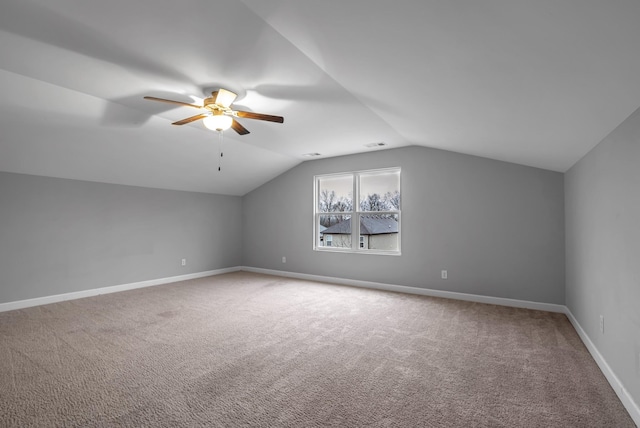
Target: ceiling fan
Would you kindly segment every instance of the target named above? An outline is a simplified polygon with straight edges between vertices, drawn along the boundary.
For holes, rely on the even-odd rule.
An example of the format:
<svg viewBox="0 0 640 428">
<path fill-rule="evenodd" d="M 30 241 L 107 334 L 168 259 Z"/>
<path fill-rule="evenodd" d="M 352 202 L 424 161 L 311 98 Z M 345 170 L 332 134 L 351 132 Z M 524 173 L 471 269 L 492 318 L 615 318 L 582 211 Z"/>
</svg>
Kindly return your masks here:
<svg viewBox="0 0 640 428">
<path fill-rule="evenodd" d="M 211 93 L 211 97 L 204 99 L 202 106 L 195 104 L 148 96 L 143 97 L 149 100 L 157 101 L 200 109 L 202 112 L 198 114 L 173 123 L 171 125 L 182 125 L 197 121 L 202 119 L 205 126 L 212 130 L 221 131 L 231 128 L 240 135 L 244 135 L 250 133 L 247 129 L 235 119 L 235 117 L 261 120 L 279 123 L 284 123 L 284 117 L 244 111 L 234 110 L 230 106 L 236 98 L 237 94 L 225 89 L 221 88 Z"/>
</svg>

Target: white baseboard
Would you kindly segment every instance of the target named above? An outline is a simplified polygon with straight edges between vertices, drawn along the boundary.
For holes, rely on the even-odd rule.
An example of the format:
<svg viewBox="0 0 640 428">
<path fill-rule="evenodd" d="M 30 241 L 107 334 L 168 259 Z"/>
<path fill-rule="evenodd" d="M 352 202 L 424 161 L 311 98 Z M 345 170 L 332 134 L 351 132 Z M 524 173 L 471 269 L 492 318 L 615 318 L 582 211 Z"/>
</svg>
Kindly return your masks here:
<svg viewBox="0 0 640 428">
<path fill-rule="evenodd" d="M 124 284 L 104 287 L 93 289 L 61 294 L 30 299 L 4 303 L 0 303 L 0 312 L 20 309 L 70 300 L 129 290 L 159 285 L 175 282 L 234 272 L 241 270 L 240 267 L 227 268 L 188 274 Z"/>
<path fill-rule="evenodd" d="M 566 315 L 602 372 L 628 412 L 636 425 L 640 427 L 640 408 L 627 391 L 623 384 L 615 374 L 609 365 L 585 331 L 568 308 L 566 308 Z"/>
<path fill-rule="evenodd" d="M 308 280 L 367 288 L 421 295 L 490 304 L 560 313 L 565 313 L 566 307 L 562 305 L 534 302 L 506 298 L 502 298 L 446 291 L 437 290 L 391 284 L 357 280 L 339 278 L 283 271 L 242 266 L 240 270 L 250 272 Z"/>
</svg>

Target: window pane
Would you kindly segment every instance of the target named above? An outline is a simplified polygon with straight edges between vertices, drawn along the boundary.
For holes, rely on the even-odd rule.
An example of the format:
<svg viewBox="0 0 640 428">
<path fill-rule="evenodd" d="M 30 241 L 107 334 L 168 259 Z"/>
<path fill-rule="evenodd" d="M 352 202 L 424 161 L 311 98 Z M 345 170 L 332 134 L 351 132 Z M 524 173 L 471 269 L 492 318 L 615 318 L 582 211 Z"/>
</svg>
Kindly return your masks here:
<svg viewBox="0 0 640 428">
<path fill-rule="evenodd" d="M 365 211 L 391 211 L 400 209 L 400 171 L 385 172 L 363 173 L 360 176 L 360 210 Z"/>
<path fill-rule="evenodd" d="M 318 228 L 319 234 L 319 241 L 318 246 L 321 247 L 346 248 L 351 248 L 351 215 L 320 215 Z"/>
<path fill-rule="evenodd" d="M 335 176 L 318 178 L 318 212 L 345 212 L 353 211 L 353 175 L 346 175 L 344 176 Z"/>
<path fill-rule="evenodd" d="M 337 250 L 344 252 L 379 253 L 399 254 L 401 245 L 400 228 L 401 207 L 400 168 L 387 168 L 384 169 L 315 176 L 314 215 L 315 223 L 314 249 Z"/>
<path fill-rule="evenodd" d="M 361 239 L 361 248 L 374 250 L 397 251 L 399 248 L 398 243 L 399 229 L 398 224 L 399 218 L 399 214 L 382 214 L 378 215 L 360 215 L 360 233 L 364 240 Z"/>
</svg>

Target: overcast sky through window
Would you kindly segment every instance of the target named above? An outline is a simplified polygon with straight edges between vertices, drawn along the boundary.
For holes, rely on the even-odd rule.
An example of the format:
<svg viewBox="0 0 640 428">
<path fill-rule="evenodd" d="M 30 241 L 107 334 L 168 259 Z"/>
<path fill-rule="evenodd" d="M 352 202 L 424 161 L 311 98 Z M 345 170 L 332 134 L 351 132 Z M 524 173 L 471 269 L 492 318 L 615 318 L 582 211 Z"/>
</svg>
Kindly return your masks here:
<svg viewBox="0 0 640 428">
<path fill-rule="evenodd" d="M 363 198 L 370 194 L 377 193 L 381 196 L 388 192 L 392 192 L 399 191 L 400 183 L 400 171 L 395 172 L 375 173 L 369 174 L 365 173 L 361 174 L 361 187 L 360 191 Z M 353 185 L 352 174 L 342 176 L 338 175 L 329 177 L 320 177 L 320 191 L 324 190 L 335 191 L 337 198 L 342 197 L 352 199 Z"/>
</svg>

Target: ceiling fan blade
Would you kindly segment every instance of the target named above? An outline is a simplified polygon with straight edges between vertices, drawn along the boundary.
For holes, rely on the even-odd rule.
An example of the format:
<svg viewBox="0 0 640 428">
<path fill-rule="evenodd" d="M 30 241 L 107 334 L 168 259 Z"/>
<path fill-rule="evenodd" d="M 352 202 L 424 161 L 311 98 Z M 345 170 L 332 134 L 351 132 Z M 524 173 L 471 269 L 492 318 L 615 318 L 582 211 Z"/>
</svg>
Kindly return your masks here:
<svg viewBox="0 0 640 428">
<path fill-rule="evenodd" d="M 149 96 L 145 96 L 144 99 L 163 102 L 173 104 L 197 108 L 202 108 L 202 106 L 197 105 L 184 102 L 177 101 L 160 98 Z"/>
<path fill-rule="evenodd" d="M 179 121 L 172 123 L 172 125 L 182 125 L 186 124 L 202 119 L 206 118 L 209 114 L 200 114 L 184 119 L 183 119 Z"/>
<path fill-rule="evenodd" d="M 231 128 L 235 131 L 240 135 L 243 135 L 251 133 L 242 125 L 237 121 L 234 118 L 232 122 Z"/>
<path fill-rule="evenodd" d="M 212 93 L 212 96 L 215 100 L 215 104 L 227 108 L 231 105 L 238 95 L 228 90 L 222 88 L 217 91 Z"/>
<path fill-rule="evenodd" d="M 280 123 L 284 123 L 284 117 L 278 116 L 256 113 L 243 111 L 236 111 L 238 117 L 261 120 Z"/>
</svg>

